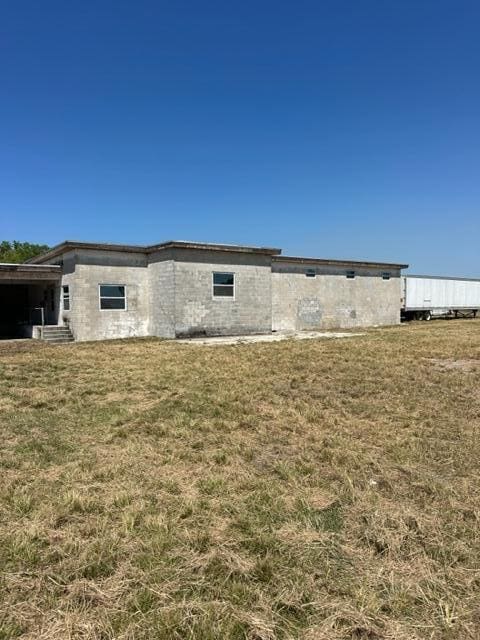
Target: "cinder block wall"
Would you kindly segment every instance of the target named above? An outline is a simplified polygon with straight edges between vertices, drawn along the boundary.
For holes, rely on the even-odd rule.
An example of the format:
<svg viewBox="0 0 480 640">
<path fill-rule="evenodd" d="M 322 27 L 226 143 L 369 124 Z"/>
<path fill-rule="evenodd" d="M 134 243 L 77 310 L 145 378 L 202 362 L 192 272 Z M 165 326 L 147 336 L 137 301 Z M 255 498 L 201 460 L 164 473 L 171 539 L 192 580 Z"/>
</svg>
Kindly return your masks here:
<svg viewBox="0 0 480 640">
<path fill-rule="evenodd" d="M 281 262 L 272 262 L 272 329 L 277 330 L 296 330 L 346 328 L 365 326 L 398 324 L 400 320 L 401 279 L 399 270 L 390 270 L 391 278 L 387 280 L 382 280 L 382 274 L 385 269 L 371 269 L 355 267 L 343 267 Z M 347 279 L 346 270 L 355 269 L 356 274 L 354 279 Z M 306 277 L 307 269 L 314 269 L 316 273 L 315 278 Z"/>
<path fill-rule="evenodd" d="M 59 320 L 68 322 L 77 341 L 154 335 L 169 338 L 186 336 L 261 333 L 276 330 L 324 329 L 397 324 L 400 320 L 401 279 L 399 270 L 390 269 L 390 280 L 382 280 L 383 269 L 355 267 L 356 277 L 348 280 L 345 273 L 350 267 L 283 261 L 260 254 L 173 248 L 160 250 L 148 256 L 143 253 L 114 251 L 72 250 L 52 262 L 63 262 L 63 284 L 70 285 L 70 311 L 61 310 Z M 100 310 L 98 284 L 119 284 L 127 287 L 127 310 Z M 212 275 L 215 271 L 235 273 L 235 298 L 213 298 Z M 306 278 L 307 268 L 316 270 L 316 278 Z"/>
<path fill-rule="evenodd" d="M 168 338 L 185 336 L 259 333 L 271 331 L 272 300 L 270 256 L 213 251 L 175 249 L 156 252 L 147 257 L 143 254 L 87 250 L 69 252 L 63 256 L 64 273 L 62 283 L 70 285 L 70 311 L 62 311 L 62 317 L 70 326 L 76 340 L 80 341 L 153 335 Z M 118 284 L 127 286 L 127 310 L 100 310 L 98 284 Z M 233 272 L 235 276 L 235 298 L 213 298 L 212 275 L 215 271 Z"/>
<path fill-rule="evenodd" d="M 175 338 L 175 292 L 174 263 L 171 251 L 166 251 L 162 250 L 149 256 L 148 272 L 149 292 L 149 334 L 153 336 L 169 338 Z"/>
<path fill-rule="evenodd" d="M 70 325 L 75 339 L 79 341 L 148 336 L 149 332 L 149 284 L 146 258 L 144 254 L 87 250 L 74 252 L 69 258 L 71 272 L 64 275 L 62 284 L 70 284 L 70 313 L 63 312 Z M 101 310 L 99 302 L 99 284 L 112 284 L 125 285 L 127 294 L 127 310 Z M 64 269 L 67 271 L 64 258 Z"/>
<path fill-rule="evenodd" d="M 271 284 L 270 257 L 264 255 L 198 250 L 176 250 L 174 267 L 175 307 L 175 333 L 177 337 L 201 335 L 216 335 L 271 332 Z M 235 276 L 235 298 L 213 298 L 212 275 L 214 271 L 223 272 L 233 272 Z"/>
<path fill-rule="evenodd" d="M 76 257 L 75 252 L 71 251 L 62 255 L 63 267 L 63 272 L 60 290 L 60 309 L 58 323 L 60 324 L 65 324 L 71 327 L 73 318 L 75 312 L 75 308 L 73 305 L 72 290 L 73 292 L 73 284 L 75 280 L 75 275 Z M 63 307 L 63 297 L 62 286 L 68 285 L 70 289 L 70 310 L 65 310 Z M 56 260 L 51 260 L 53 264 Z"/>
</svg>

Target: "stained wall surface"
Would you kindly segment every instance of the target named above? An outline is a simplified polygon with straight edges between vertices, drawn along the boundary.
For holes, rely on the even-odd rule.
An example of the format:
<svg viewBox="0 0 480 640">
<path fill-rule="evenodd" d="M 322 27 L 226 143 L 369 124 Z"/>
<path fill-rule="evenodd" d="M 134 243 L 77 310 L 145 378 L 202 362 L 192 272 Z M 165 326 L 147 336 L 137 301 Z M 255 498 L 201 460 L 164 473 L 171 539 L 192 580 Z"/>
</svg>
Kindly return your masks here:
<svg viewBox="0 0 480 640">
<path fill-rule="evenodd" d="M 399 269 L 390 269 L 388 279 L 384 278 L 386 267 L 343 266 L 273 258 L 269 254 L 188 248 L 169 248 L 150 253 L 84 249 L 71 250 L 51 261 L 63 267 L 62 285 L 70 286 L 70 310 L 65 310 L 61 303 L 59 322 L 68 324 L 76 340 L 94 340 L 145 336 L 149 335 L 168 338 L 192 336 L 267 333 L 272 330 L 302 330 L 356 327 L 397 324 L 400 320 L 401 281 Z M 99 284 L 125 285 L 127 295 L 126 309 L 100 309 Z M 213 289 L 213 275 L 217 272 L 234 274 L 235 287 L 233 297 L 215 297 Z M 355 278 L 347 278 L 346 272 L 355 269 Z"/>
<path fill-rule="evenodd" d="M 273 261 L 272 268 L 272 330 L 289 330 L 347 328 L 351 327 L 398 324 L 400 320 L 401 283 L 399 270 L 389 270 L 390 280 L 383 279 L 384 269 L 355 267 L 355 277 L 351 280 L 345 275 L 352 267 L 304 264 Z M 307 277 L 307 272 L 315 272 L 315 277 Z"/>
<path fill-rule="evenodd" d="M 146 257 L 142 254 L 85 250 L 74 252 L 64 258 L 64 274 L 61 285 L 68 284 L 70 288 L 70 312 L 62 311 L 62 316 L 68 323 L 76 340 L 82 341 L 145 336 L 149 335 L 149 284 Z M 99 284 L 125 285 L 126 289 L 126 309 L 100 309 Z"/>
<path fill-rule="evenodd" d="M 175 333 L 177 337 L 200 335 L 218 335 L 271 332 L 272 315 L 271 310 L 272 299 L 271 288 L 271 260 L 269 256 L 215 251 L 181 250 L 175 257 Z M 223 272 L 234 273 L 235 285 L 235 297 L 216 298 L 213 294 L 213 272 Z"/>
</svg>

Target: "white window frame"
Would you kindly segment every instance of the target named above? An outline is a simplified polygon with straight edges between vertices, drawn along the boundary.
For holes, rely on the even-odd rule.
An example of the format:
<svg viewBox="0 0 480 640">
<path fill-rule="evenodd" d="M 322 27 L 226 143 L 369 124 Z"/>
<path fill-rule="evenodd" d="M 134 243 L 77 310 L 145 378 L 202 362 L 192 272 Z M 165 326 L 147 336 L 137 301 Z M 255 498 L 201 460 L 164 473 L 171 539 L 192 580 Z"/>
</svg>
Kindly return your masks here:
<svg viewBox="0 0 480 640">
<path fill-rule="evenodd" d="M 235 301 L 236 297 L 236 272 L 214 271 L 212 273 L 212 299 L 216 301 L 222 300 L 225 301 Z M 214 281 L 214 277 L 217 273 L 223 275 L 225 274 L 233 276 L 233 285 L 215 285 Z M 233 288 L 233 296 L 215 296 L 215 286 L 228 286 Z"/>
<path fill-rule="evenodd" d="M 127 285 L 119 283 L 98 283 L 98 303 L 100 311 L 128 311 L 127 289 Z M 101 296 L 101 286 L 109 286 L 124 287 L 124 298 L 113 296 Z M 105 309 L 101 307 L 101 299 L 123 299 L 125 304 L 124 303 L 124 308 L 120 309 Z"/>
<path fill-rule="evenodd" d="M 69 284 L 65 284 L 63 285 L 62 286 L 62 305 L 63 311 L 70 312 L 72 307 L 71 304 L 70 286 Z M 65 308 L 65 302 L 66 298 L 68 301 L 68 309 Z M 68 291 L 68 293 L 66 296 L 65 293 L 65 287 Z"/>
</svg>

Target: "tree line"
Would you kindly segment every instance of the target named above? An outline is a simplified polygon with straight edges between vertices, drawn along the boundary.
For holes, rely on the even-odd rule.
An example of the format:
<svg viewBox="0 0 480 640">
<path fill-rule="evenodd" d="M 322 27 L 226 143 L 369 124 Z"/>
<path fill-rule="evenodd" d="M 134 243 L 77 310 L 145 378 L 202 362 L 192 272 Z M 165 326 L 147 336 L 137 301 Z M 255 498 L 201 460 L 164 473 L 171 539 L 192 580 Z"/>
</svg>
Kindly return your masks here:
<svg viewBox="0 0 480 640">
<path fill-rule="evenodd" d="M 12 241 L 2 240 L 4 241 L 0 241 L 0 263 L 22 263 L 48 250 L 50 247 L 47 245 L 38 244 L 26 242 L 21 242 L 16 240 Z"/>
</svg>

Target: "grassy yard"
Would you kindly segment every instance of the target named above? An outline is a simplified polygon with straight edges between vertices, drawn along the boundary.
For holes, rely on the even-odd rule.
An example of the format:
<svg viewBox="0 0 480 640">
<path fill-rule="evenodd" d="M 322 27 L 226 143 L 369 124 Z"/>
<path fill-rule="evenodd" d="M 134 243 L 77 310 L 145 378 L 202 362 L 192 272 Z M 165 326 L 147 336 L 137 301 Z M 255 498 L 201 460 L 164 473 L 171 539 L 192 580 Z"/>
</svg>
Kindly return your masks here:
<svg viewBox="0 0 480 640">
<path fill-rule="evenodd" d="M 151 339 L 56 346 L 27 343 L 0 343 L 0 639 L 165 640 L 336 640 L 480 639 L 480 320 L 412 324 L 345 339 L 213 347 L 196 347 Z"/>
</svg>

